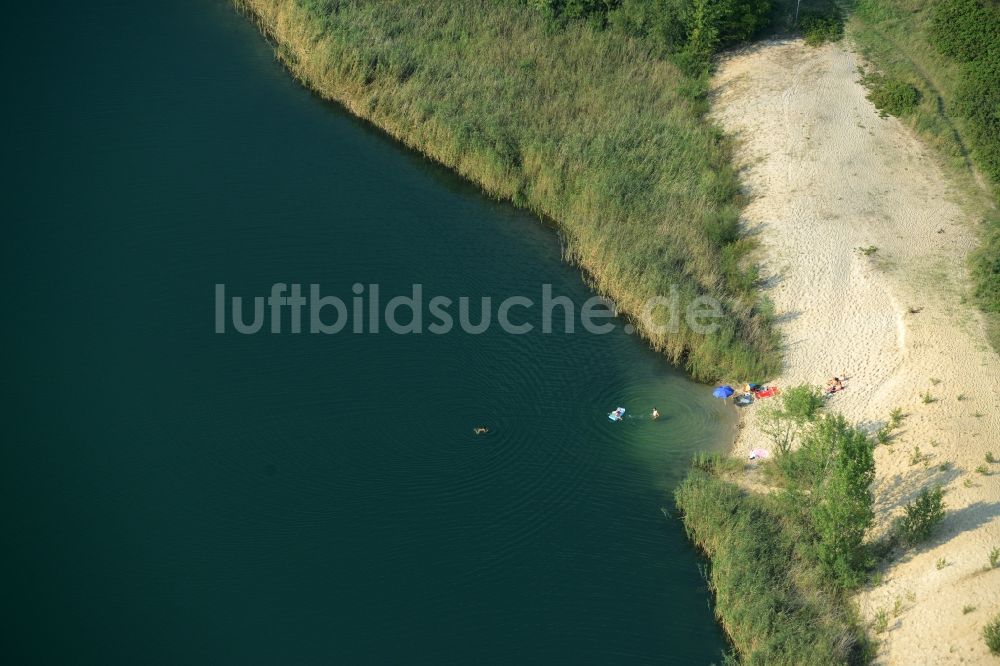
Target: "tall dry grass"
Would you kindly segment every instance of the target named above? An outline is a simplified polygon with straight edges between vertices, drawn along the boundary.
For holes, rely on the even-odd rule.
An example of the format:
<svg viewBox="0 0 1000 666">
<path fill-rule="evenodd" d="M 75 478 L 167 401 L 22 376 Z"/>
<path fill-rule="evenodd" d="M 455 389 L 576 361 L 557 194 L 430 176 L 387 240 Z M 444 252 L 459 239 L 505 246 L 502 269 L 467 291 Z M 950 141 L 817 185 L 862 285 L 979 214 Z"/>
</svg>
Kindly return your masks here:
<svg viewBox="0 0 1000 666">
<path fill-rule="evenodd" d="M 738 220 L 743 203 L 727 140 L 705 118 L 704 79 L 688 76 L 657 55 L 652 45 L 614 30 L 599 30 L 577 21 L 555 29 L 522 3 L 481 0 L 411 2 L 407 0 L 234 0 L 254 17 L 275 43 L 278 56 L 305 85 L 478 184 L 491 195 L 513 201 L 555 221 L 566 238 L 567 256 L 585 270 L 595 289 L 613 299 L 625 315 L 637 316 L 649 298 L 669 295 L 675 286 L 684 305 L 705 294 L 720 299 L 725 316 L 714 335 L 698 335 L 682 318 L 679 330 L 662 335 L 636 322 L 652 345 L 698 378 L 765 378 L 779 367 L 778 344 L 768 309 L 758 302 L 755 269 L 748 256 L 753 244 L 741 235 Z"/>
</svg>

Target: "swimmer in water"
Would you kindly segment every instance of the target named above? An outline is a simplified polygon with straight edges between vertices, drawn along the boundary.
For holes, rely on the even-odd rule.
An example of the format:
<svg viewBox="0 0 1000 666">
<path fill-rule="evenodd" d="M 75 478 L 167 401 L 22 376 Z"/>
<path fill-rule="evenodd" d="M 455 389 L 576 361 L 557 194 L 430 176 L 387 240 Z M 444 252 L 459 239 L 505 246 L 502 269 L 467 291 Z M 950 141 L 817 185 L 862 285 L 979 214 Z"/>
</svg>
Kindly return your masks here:
<svg viewBox="0 0 1000 666">
<path fill-rule="evenodd" d="M 481 435 L 486 434 L 490 431 L 487 427 L 483 426 L 478 426 L 474 428 L 474 434 L 477 435 Z"/>
<path fill-rule="evenodd" d="M 660 418 L 660 414 L 656 408 L 654 407 L 652 411 L 651 417 L 653 420 L 657 420 Z"/>
</svg>

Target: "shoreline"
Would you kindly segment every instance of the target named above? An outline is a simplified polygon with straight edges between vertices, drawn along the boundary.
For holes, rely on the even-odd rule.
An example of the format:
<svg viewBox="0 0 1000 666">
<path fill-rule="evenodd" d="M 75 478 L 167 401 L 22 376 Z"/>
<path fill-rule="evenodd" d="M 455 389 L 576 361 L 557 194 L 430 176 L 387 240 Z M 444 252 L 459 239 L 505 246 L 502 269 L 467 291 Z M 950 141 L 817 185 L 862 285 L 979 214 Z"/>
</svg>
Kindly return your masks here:
<svg viewBox="0 0 1000 666">
<path fill-rule="evenodd" d="M 831 376 L 847 375 L 847 389 L 827 399 L 827 407 L 872 433 L 884 424 L 893 408 L 907 414 L 900 433 L 876 450 L 875 526 L 868 539 L 879 538 L 919 490 L 941 484 L 946 492 L 947 515 L 932 541 L 912 551 L 894 554 L 880 570 L 880 580 L 853 595 L 862 618 L 870 625 L 881 611 L 894 614 L 885 632 L 872 636 L 880 642 L 876 664 L 946 663 L 989 658 L 978 629 L 1000 600 L 1000 570 L 984 571 L 990 548 L 1000 546 L 1000 466 L 987 463 L 989 453 L 1000 456 L 1000 408 L 993 385 L 1000 372 L 1000 360 L 990 347 L 984 318 L 968 298 L 967 256 L 978 246 L 973 212 L 934 156 L 899 119 L 879 117 L 858 80 L 859 57 L 838 43 L 809 48 L 799 40 L 778 40 L 747 48 L 723 58 L 713 82 L 713 116 L 740 141 L 738 155 L 745 167 L 741 176 L 752 197 L 743 219 L 760 237 L 766 293 L 775 301 L 779 328 L 786 342 L 785 367 L 775 381 L 784 388 L 802 383 L 820 386 Z M 741 410 L 741 427 L 731 454 L 746 459 L 749 449 L 770 447 L 755 418 L 761 404 Z M 746 486 L 759 483 L 751 471 Z"/>
<path fill-rule="evenodd" d="M 648 344 L 697 381 L 711 382 L 724 375 L 771 375 L 779 363 L 772 319 L 754 283 L 755 274 L 747 259 L 754 243 L 739 233 L 738 214 L 744 202 L 732 164 L 731 145 L 704 115 L 703 81 L 684 74 L 673 63 L 654 55 L 642 40 L 573 23 L 554 33 L 546 32 L 540 13 L 513 5 L 475 20 L 439 4 L 430 16 L 398 3 L 366 16 L 364 6 L 351 6 L 332 17 L 320 17 L 290 0 L 232 0 L 275 46 L 276 57 L 303 86 L 483 189 L 485 195 L 510 202 L 556 224 L 565 243 L 564 260 L 580 269 L 593 292 L 610 298 Z M 675 295 L 682 308 L 712 297 L 722 315 L 713 333 L 663 313 L 662 298 Z M 553 91 L 554 81 L 575 93 L 569 96 Z M 441 39 L 442 32 L 465 34 L 462 40 Z M 401 14 L 386 21 L 386 11 Z"/>
<path fill-rule="evenodd" d="M 1000 409 L 990 379 L 1000 376 L 1000 361 L 990 347 L 982 314 L 970 303 L 967 258 L 978 243 L 968 205 L 924 145 L 897 119 L 879 117 L 858 80 L 858 58 L 835 43 L 808 50 L 799 39 L 757 43 L 723 58 L 714 80 L 714 109 L 703 125 L 718 124 L 739 141 L 735 154 L 745 166 L 740 175 L 751 200 L 741 214 L 745 239 L 759 240 L 765 293 L 775 304 L 774 324 L 785 340 L 784 367 L 775 380 L 782 387 L 803 383 L 820 386 L 831 376 L 847 376 L 847 390 L 830 398 L 827 406 L 870 433 L 882 427 L 894 408 L 907 413 L 902 431 L 876 451 L 876 522 L 869 539 L 879 538 L 920 490 L 941 484 L 947 491 L 948 515 L 934 539 L 914 551 L 892 556 L 874 584 L 855 595 L 861 617 L 869 626 L 880 612 L 894 611 L 894 623 L 880 636 L 879 662 L 904 664 L 925 656 L 943 664 L 959 657 L 979 658 L 985 649 L 978 637 L 979 619 L 994 611 L 988 599 L 1000 597 L 1000 577 L 994 572 L 979 576 L 991 545 L 1000 545 L 1000 520 L 994 502 L 1000 469 L 978 473 L 993 443 L 1000 442 Z M 647 287 L 637 267 L 615 263 L 626 256 L 607 251 L 607 211 L 600 197 L 543 199 L 533 179 L 547 180 L 545 153 L 524 154 L 525 146 L 513 138 L 514 174 L 493 164 L 497 147 L 462 145 L 446 119 L 412 121 L 398 108 L 381 106 L 414 72 L 389 73 L 399 80 L 380 81 L 381 60 L 330 39 L 299 10 L 263 0 L 234 0 L 276 44 L 277 56 L 303 85 L 498 197 L 556 222 L 571 244 L 566 258 L 583 269 L 593 290 L 621 302 L 623 313 L 636 312 Z M 741 359 L 751 346 L 722 349 L 704 340 L 643 338 L 671 362 L 686 360 L 688 374 L 703 381 L 723 367 L 732 376 L 772 375 L 769 365 Z M 732 454 L 769 446 L 756 421 L 757 404 L 738 412 Z M 333 71 L 316 50 L 359 57 L 364 81 L 345 71 Z M 954 613 L 947 604 L 979 606 L 981 614 Z M 747 326 L 759 322 L 751 310 L 737 310 Z M 696 250 L 704 239 L 680 236 Z M 627 248 L 636 239 L 624 238 L 616 244 Z M 752 473 L 745 484 L 762 487 Z M 656 264 L 644 272 L 665 270 Z"/>
</svg>

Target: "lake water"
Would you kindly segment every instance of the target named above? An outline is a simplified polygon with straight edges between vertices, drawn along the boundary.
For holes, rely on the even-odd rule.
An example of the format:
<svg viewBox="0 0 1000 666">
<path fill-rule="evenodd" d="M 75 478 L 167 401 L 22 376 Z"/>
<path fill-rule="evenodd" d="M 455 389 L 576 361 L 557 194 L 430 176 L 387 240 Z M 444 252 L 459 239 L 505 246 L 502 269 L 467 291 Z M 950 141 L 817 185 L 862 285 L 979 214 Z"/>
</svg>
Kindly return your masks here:
<svg viewBox="0 0 1000 666">
<path fill-rule="evenodd" d="M 695 450 L 725 448 L 733 435 L 732 413 L 618 326 L 612 334 L 506 335 L 495 327 L 480 335 L 214 333 L 214 287 L 223 282 L 231 295 L 267 295 L 273 282 L 316 284 L 349 299 L 353 283 L 378 283 L 385 300 L 420 282 L 428 296 L 538 296 L 543 284 L 581 304 L 590 296 L 578 272 L 561 262 L 558 235 L 530 215 L 494 201 L 296 85 L 249 22 L 221 0 L 146 3 L 100 0 L 61 7 L 24 2 L 12 11 L 8 67 L 6 200 L 3 460 L 5 664 L 710 663 L 724 648 L 694 550 L 686 543 L 669 494 Z M 658 406 L 665 418 L 609 422 L 605 415 L 620 404 L 639 416 Z M 471 434 L 480 423 L 493 429 L 486 437 Z"/>
</svg>

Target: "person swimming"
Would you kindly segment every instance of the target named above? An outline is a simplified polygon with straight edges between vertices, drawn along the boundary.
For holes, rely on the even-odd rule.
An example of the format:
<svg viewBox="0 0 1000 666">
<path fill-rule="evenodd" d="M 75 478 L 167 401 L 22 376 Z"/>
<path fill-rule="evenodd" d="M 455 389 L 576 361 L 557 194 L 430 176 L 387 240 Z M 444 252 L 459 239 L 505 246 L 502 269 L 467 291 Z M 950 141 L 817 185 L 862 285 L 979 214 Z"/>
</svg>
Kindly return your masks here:
<svg viewBox="0 0 1000 666">
<path fill-rule="evenodd" d="M 654 421 L 660 418 L 660 414 L 656 408 L 654 407 L 652 411 L 651 417 Z"/>
<path fill-rule="evenodd" d="M 487 427 L 483 426 L 478 426 L 473 429 L 475 435 L 481 435 L 486 434 L 490 431 Z"/>
</svg>

